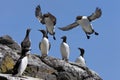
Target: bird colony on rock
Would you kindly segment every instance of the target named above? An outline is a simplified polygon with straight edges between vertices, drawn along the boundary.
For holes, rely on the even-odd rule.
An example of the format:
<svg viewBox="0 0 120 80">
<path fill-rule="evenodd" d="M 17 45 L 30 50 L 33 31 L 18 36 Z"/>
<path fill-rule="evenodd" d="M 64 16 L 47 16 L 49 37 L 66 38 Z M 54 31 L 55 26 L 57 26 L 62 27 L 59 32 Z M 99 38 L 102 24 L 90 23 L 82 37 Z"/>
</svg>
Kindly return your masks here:
<svg viewBox="0 0 120 80">
<path fill-rule="evenodd" d="M 40 5 L 38 5 L 35 10 L 35 16 L 41 24 L 45 25 L 46 26 L 46 30 L 37 30 L 40 31 L 43 35 L 41 42 L 39 44 L 39 48 L 41 52 L 41 57 L 44 58 L 48 55 L 51 45 L 48 38 L 48 33 L 53 36 L 53 39 L 56 40 L 55 35 L 55 29 L 56 21 L 56 17 L 49 12 L 45 14 L 42 14 L 41 8 Z M 100 17 L 102 13 L 101 9 L 100 8 L 96 8 L 95 12 L 93 13 L 89 16 L 77 16 L 75 22 L 64 27 L 59 27 L 59 29 L 63 31 L 67 31 L 72 29 L 78 26 L 81 26 L 87 37 L 88 40 L 90 38 L 90 34 L 93 34 L 98 35 L 98 34 L 93 28 L 91 22 L 96 19 Z M 24 39 L 21 43 L 21 55 L 17 62 L 16 63 L 13 69 L 12 75 L 15 76 L 22 76 L 22 74 L 26 68 L 28 63 L 28 59 L 27 56 L 29 55 L 31 48 L 30 50 L 31 42 L 29 38 L 29 34 L 31 30 L 31 29 L 28 28 L 26 31 L 26 35 Z M 65 60 L 67 63 L 69 59 L 70 49 L 70 48 L 67 42 L 67 38 L 66 36 L 62 36 L 61 39 L 63 39 L 63 40 L 60 45 L 60 49 L 62 57 L 62 60 Z M 79 49 L 81 54 L 80 55 L 76 60 L 75 62 L 78 64 L 82 64 L 82 65 L 86 66 L 85 60 L 84 57 L 85 50 L 82 48 L 77 48 Z"/>
</svg>

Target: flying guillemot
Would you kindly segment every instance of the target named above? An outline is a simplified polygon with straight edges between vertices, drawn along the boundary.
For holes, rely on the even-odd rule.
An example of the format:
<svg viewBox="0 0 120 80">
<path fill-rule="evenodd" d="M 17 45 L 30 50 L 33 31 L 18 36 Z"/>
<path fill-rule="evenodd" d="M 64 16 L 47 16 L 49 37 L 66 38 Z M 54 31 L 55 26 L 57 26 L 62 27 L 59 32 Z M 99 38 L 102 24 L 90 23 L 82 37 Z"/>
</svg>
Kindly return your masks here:
<svg viewBox="0 0 120 80">
<path fill-rule="evenodd" d="M 35 15 L 36 17 L 39 21 L 41 23 L 44 25 L 46 25 L 46 29 L 47 33 L 48 33 L 53 36 L 53 39 L 56 40 L 55 35 L 55 29 L 56 21 L 56 17 L 49 12 L 45 14 L 42 14 L 41 8 L 40 5 L 38 5 L 35 10 Z"/>
<path fill-rule="evenodd" d="M 76 17 L 76 21 L 75 22 L 64 27 L 59 27 L 60 30 L 67 31 L 72 29 L 80 25 L 81 25 L 82 28 L 85 33 L 86 33 L 87 39 L 91 38 L 90 37 L 89 35 L 93 33 L 95 33 L 95 35 L 100 35 L 96 32 L 95 31 L 92 26 L 91 22 L 94 20 L 99 18 L 100 16 L 101 18 L 102 13 L 101 9 L 97 7 L 94 13 L 93 13 L 89 16 L 78 16 Z"/>
</svg>

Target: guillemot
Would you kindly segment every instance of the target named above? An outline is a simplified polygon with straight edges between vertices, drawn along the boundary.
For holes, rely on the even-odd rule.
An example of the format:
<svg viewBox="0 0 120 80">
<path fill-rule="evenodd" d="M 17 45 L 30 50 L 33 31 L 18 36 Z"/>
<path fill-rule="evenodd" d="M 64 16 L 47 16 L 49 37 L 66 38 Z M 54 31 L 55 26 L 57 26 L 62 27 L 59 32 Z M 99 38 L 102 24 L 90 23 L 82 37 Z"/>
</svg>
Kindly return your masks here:
<svg viewBox="0 0 120 80">
<path fill-rule="evenodd" d="M 41 50 L 42 58 L 46 57 L 47 56 L 51 46 L 50 42 L 49 42 L 47 34 L 45 30 L 39 30 L 41 33 L 42 31 L 43 37 L 40 43 L 39 44 L 39 49 Z"/>
<path fill-rule="evenodd" d="M 49 12 L 45 14 L 42 14 L 41 8 L 40 5 L 38 5 L 35 10 L 35 15 L 37 19 L 38 19 L 41 24 L 46 25 L 46 29 L 47 33 L 48 33 L 53 36 L 53 39 L 56 40 L 55 35 L 55 29 L 56 21 L 56 17 Z"/>
<path fill-rule="evenodd" d="M 85 50 L 82 48 L 77 48 L 79 49 L 81 54 L 80 55 L 76 60 L 75 62 L 78 64 L 80 64 L 84 66 L 86 65 L 84 57 Z"/>
<path fill-rule="evenodd" d="M 28 59 L 29 51 L 28 49 L 24 49 L 23 48 L 22 53 L 20 57 L 17 61 L 15 65 L 14 66 L 12 74 L 13 76 L 22 77 L 22 75 L 26 68 L 28 63 Z"/>
<path fill-rule="evenodd" d="M 99 33 L 95 32 L 95 31 L 92 26 L 91 22 L 94 20 L 99 19 L 97 18 L 101 17 L 102 13 L 101 9 L 97 7 L 94 13 L 93 13 L 89 16 L 78 16 L 76 17 L 76 21 L 71 24 L 68 25 L 64 27 L 59 27 L 60 30 L 67 31 L 72 29 L 80 25 L 81 25 L 81 26 L 87 37 L 88 40 L 90 37 L 89 35 L 93 33 L 95 33 L 95 35 L 99 35 Z"/>
<path fill-rule="evenodd" d="M 64 36 L 60 38 L 64 40 L 62 42 L 60 48 L 60 49 L 62 57 L 62 60 L 64 60 L 68 62 L 69 58 L 70 51 L 69 44 L 68 46 L 66 39 L 67 41 L 67 37 L 65 36 Z"/>
</svg>

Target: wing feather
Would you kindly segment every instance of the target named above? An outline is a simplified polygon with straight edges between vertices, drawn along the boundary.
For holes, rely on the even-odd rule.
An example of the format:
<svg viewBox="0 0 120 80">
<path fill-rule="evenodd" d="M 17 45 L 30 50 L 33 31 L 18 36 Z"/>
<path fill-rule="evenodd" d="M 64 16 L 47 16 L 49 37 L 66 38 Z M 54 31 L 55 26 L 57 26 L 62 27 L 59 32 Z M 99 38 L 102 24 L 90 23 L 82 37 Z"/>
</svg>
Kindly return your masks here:
<svg viewBox="0 0 120 80">
<path fill-rule="evenodd" d="M 74 28 L 78 26 L 79 24 L 76 22 L 73 23 L 61 28 L 60 26 L 59 29 L 65 31 L 66 31 Z"/>
<path fill-rule="evenodd" d="M 42 20 L 42 14 L 40 5 L 38 5 L 35 10 L 35 15 L 36 17 L 39 21 L 40 23 Z"/>
<path fill-rule="evenodd" d="M 89 21 L 92 21 L 98 18 L 102 15 L 102 13 L 101 9 L 97 7 L 94 13 L 93 13 L 89 16 L 88 17 Z"/>
</svg>

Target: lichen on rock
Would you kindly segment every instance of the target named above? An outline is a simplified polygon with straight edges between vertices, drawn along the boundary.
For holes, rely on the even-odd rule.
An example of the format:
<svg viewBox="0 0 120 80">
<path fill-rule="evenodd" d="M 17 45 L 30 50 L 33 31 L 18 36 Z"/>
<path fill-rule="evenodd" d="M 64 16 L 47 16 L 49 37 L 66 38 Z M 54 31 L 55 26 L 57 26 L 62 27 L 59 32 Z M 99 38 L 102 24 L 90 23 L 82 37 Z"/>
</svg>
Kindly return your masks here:
<svg viewBox="0 0 120 80">
<path fill-rule="evenodd" d="M 0 72 L 3 73 L 9 73 L 9 72 L 12 68 L 13 70 L 14 62 L 12 58 L 9 54 L 6 54 L 4 57 L 0 67 Z"/>
</svg>

